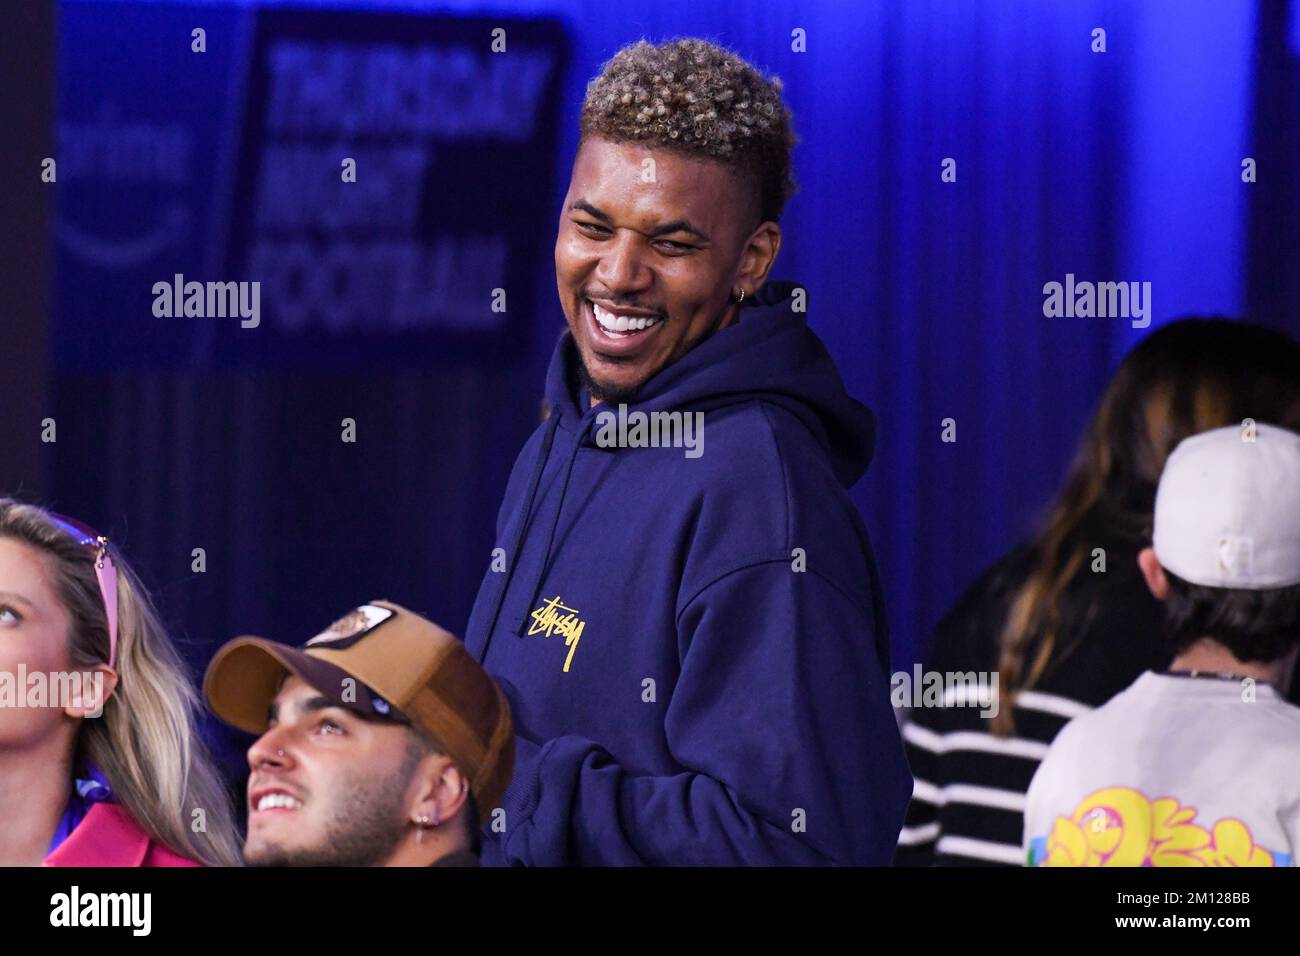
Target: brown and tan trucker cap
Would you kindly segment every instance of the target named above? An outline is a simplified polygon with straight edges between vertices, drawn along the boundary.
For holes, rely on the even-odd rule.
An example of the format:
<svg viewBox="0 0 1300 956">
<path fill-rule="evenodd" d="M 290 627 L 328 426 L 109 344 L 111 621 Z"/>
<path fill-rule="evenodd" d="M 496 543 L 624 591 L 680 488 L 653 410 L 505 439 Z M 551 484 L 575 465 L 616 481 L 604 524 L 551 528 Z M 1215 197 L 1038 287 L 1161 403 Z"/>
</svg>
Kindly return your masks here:
<svg viewBox="0 0 1300 956">
<path fill-rule="evenodd" d="M 455 636 L 425 618 L 389 601 L 377 600 L 361 605 L 297 648 L 263 638 L 241 635 L 220 648 L 207 669 L 203 692 L 212 711 L 227 724 L 258 735 L 267 729 L 269 708 L 286 674 L 295 674 L 331 700 L 363 716 L 411 724 L 428 734 L 468 777 L 482 820 L 496 807 L 510 781 L 514 759 L 514 735 L 508 702 L 503 692 Z"/>
</svg>

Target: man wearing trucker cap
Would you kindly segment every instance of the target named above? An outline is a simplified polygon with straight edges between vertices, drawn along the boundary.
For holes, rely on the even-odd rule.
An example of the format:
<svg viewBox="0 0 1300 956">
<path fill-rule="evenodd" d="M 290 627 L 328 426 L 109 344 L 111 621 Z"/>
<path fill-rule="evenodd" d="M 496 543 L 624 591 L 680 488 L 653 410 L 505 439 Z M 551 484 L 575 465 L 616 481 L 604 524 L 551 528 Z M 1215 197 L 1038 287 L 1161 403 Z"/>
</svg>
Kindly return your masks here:
<svg viewBox="0 0 1300 956">
<path fill-rule="evenodd" d="M 1157 489 L 1152 546 L 1137 557 L 1152 594 L 1166 603 L 1166 634 L 1175 658 L 1166 672 L 1146 672 L 1104 706 L 1070 722 L 1055 739 L 1028 789 L 1024 836 L 1030 866 L 1291 866 L 1300 850 L 1300 710 L 1285 699 L 1300 644 L 1300 435 L 1278 427 L 1249 423 L 1202 433 L 1182 441 L 1168 458 Z"/>
<path fill-rule="evenodd" d="M 242 636 L 221 647 L 208 669 L 203 688 L 212 711 L 228 724 L 260 736 L 248 752 L 248 833 L 243 851 L 247 864 L 261 866 L 476 866 L 480 824 L 488 820 L 510 780 L 514 755 L 514 735 L 507 698 L 453 635 L 399 605 L 377 599 L 354 610 L 296 649 L 262 638 Z"/>
</svg>

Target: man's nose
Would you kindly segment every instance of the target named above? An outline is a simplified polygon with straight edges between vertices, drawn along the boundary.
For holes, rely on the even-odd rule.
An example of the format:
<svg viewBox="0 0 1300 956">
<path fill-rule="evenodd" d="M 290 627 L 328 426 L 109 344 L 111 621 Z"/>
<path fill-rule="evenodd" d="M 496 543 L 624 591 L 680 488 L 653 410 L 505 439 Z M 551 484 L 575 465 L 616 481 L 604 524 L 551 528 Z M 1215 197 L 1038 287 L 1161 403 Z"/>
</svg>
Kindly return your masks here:
<svg viewBox="0 0 1300 956">
<path fill-rule="evenodd" d="M 650 275 L 644 257 L 644 250 L 638 236 L 629 229 L 615 234 L 614 238 L 603 247 L 600 261 L 595 275 L 604 288 L 614 295 L 621 295 L 640 290 L 647 286 Z"/>
<path fill-rule="evenodd" d="M 248 750 L 247 759 L 251 770 L 268 767 L 283 770 L 292 764 L 289 743 L 289 735 L 284 727 L 278 726 L 268 730 L 259 737 Z"/>
</svg>

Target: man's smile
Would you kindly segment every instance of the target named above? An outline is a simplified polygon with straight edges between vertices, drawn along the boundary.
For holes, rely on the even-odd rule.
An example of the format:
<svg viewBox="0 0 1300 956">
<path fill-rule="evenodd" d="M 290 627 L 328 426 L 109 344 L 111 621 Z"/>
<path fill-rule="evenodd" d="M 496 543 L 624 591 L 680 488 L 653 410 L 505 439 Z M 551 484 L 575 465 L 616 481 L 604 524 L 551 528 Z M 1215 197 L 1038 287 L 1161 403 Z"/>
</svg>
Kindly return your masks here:
<svg viewBox="0 0 1300 956">
<path fill-rule="evenodd" d="M 633 360 L 643 354 L 665 322 L 663 315 L 649 310 L 606 306 L 585 297 L 582 301 L 582 310 L 587 330 L 587 344 L 602 357 L 608 357 L 620 360 Z"/>
<path fill-rule="evenodd" d="M 251 791 L 249 795 L 249 803 L 250 817 L 271 813 L 290 812 L 300 809 L 303 805 L 303 800 L 297 797 L 284 787 L 276 786 L 260 787 Z"/>
</svg>

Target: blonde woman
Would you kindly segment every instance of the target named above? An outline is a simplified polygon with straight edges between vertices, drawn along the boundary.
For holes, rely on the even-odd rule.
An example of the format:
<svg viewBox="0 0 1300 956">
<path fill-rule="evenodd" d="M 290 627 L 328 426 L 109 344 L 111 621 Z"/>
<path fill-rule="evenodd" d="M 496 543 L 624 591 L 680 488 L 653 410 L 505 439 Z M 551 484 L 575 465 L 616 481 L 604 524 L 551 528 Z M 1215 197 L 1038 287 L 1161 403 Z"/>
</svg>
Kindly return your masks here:
<svg viewBox="0 0 1300 956">
<path fill-rule="evenodd" d="M 140 581 L 108 540 L 78 523 L 27 504 L 0 498 L 0 820 L 0 866 L 161 866 L 236 865 L 239 857 L 229 799 L 195 729 L 197 697 Z"/>
</svg>

